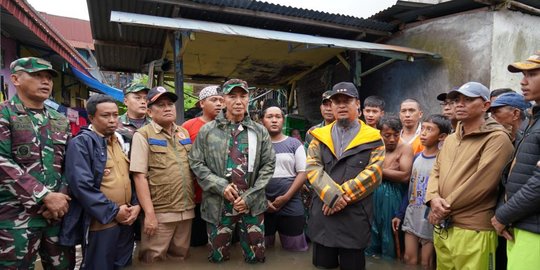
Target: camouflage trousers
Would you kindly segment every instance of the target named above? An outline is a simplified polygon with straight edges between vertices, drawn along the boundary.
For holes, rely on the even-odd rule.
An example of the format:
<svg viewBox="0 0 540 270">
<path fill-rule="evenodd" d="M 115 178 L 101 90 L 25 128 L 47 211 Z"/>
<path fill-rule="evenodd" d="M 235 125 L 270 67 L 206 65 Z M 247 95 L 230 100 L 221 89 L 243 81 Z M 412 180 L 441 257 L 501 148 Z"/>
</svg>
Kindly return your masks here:
<svg viewBox="0 0 540 270">
<path fill-rule="evenodd" d="M 60 231 L 60 225 L 46 227 L 18 229 L 0 229 L 0 269 L 34 269 L 34 266 L 38 252 L 41 258 L 42 265 L 44 270 L 53 269 L 73 269 L 75 265 L 75 247 L 69 247 L 58 245 L 58 235 Z"/>
<path fill-rule="evenodd" d="M 230 259 L 230 247 L 233 233 L 237 223 L 240 229 L 240 243 L 244 256 L 244 260 L 248 263 L 264 262 L 265 258 L 264 227 L 264 214 L 253 216 L 246 214 L 232 215 L 233 208 L 231 203 L 225 201 L 224 212 L 218 225 L 207 223 L 207 227 L 208 241 L 211 249 L 208 258 L 210 262 L 222 262 Z"/>
</svg>

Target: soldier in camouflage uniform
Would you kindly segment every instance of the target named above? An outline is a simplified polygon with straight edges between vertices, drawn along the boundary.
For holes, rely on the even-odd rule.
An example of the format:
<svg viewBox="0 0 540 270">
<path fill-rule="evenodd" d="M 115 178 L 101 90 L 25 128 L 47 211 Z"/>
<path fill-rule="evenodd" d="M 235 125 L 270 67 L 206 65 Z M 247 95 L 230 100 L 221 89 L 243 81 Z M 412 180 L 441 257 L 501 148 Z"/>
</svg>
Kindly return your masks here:
<svg viewBox="0 0 540 270">
<path fill-rule="evenodd" d="M 0 269 L 33 269 L 37 253 L 39 252 L 44 269 L 70 269 L 74 267 L 74 249 L 58 245 L 58 235 L 60 228 L 60 219 L 68 211 L 68 197 L 65 181 L 62 176 L 62 168 L 66 144 L 71 134 L 67 118 L 43 104 L 52 92 L 53 84 L 52 77 L 58 75 L 49 62 L 39 58 L 29 57 L 16 60 L 10 64 L 11 79 L 18 93 L 10 100 L 0 104 Z"/>
<path fill-rule="evenodd" d="M 212 262 L 221 262 L 230 259 L 229 251 L 232 234 L 237 223 L 240 227 L 240 241 L 245 261 L 249 263 L 265 262 L 264 227 L 264 213 L 267 207 L 265 188 L 273 173 L 275 165 L 275 156 L 268 132 L 263 126 L 251 120 L 247 114 L 247 106 L 249 99 L 249 90 L 246 82 L 237 79 L 233 79 L 226 82 L 223 86 L 224 99 L 226 108 L 218 115 L 216 119 L 208 123 L 201 128 L 189 157 L 190 166 L 203 190 L 201 209 L 201 216 L 207 223 L 207 233 L 211 249 L 208 259 Z"/>
<path fill-rule="evenodd" d="M 150 123 L 151 119 L 147 115 L 147 94 L 150 89 L 144 85 L 135 83 L 128 86 L 124 89 L 124 104 L 126 105 L 127 109 L 126 113 L 120 116 L 118 120 L 119 123 L 117 132 L 123 136 L 124 142 L 124 148 L 125 152 L 129 152 L 133 135 L 136 130 Z"/>
<path fill-rule="evenodd" d="M 116 132 L 123 136 L 123 151 L 127 153 L 130 158 L 132 138 L 136 130 L 148 124 L 151 120 L 147 113 L 147 95 L 150 90 L 147 86 L 139 83 L 133 83 L 124 88 L 124 104 L 126 105 L 127 109 L 126 113 L 118 117 L 118 128 Z M 141 223 L 140 219 L 137 219 L 134 224 L 135 240 L 141 240 Z M 134 183 L 132 183 L 133 187 Z"/>
</svg>

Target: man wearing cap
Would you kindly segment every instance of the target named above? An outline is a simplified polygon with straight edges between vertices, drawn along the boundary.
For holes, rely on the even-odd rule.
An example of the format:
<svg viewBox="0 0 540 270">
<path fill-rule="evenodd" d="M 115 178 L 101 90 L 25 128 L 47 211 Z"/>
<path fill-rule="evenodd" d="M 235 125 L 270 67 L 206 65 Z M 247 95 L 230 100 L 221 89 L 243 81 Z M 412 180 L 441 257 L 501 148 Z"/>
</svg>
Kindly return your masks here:
<svg viewBox="0 0 540 270">
<path fill-rule="evenodd" d="M 447 98 L 454 100 L 455 113 L 458 123 L 455 132 L 447 137 L 437 157 L 428 182 L 425 201 L 431 208 L 428 218 L 429 222 L 435 226 L 434 244 L 437 255 L 437 269 L 492 269 L 495 263 L 495 252 L 497 244 L 497 235 L 489 220 L 493 215 L 497 201 L 497 190 L 500 176 L 506 164 L 510 160 L 513 148 L 509 132 L 501 125 L 491 118 L 484 118 L 490 105 L 488 88 L 478 82 L 469 82 L 448 94 Z"/>
<path fill-rule="evenodd" d="M 188 253 L 192 221 L 194 217 L 194 201 L 193 178 L 189 168 L 188 159 L 188 154 L 191 150 L 192 144 L 187 130 L 175 124 L 176 116 L 175 102 L 179 98 L 173 93 L 168 91 L 163 87 L 159 86 L 151 89 L 147 95 L 148 107 L 148 113 L 152 120 L 149 124 L 137 130 L 133 138 L 130 169 L 133 175 L 136 188 L 137 196 L 144 212 L 143 226 L 141 236 L 141 243 L 139 251 L 139 260 L 146 263 L 163 260 L 170 258 L 176 260 L 184 260 Z"/>
<path fill-rule="evenodd" d="M 182 125 L 189 133 L 192 142 L 194 142 L 201 127 L 207 123 L 215 119 L 221 110 L 223 103 L 223 98 L 219 86 L 207 86 L 200 91 L 199 96 L 199 105 L 202 109 L 202 116 L 191 119 L 183 123 Z M 202 198 L 202 190 L 195 180 L 194 182 L 195 192 L 195 201 L 196 205 L 195 210 L 195 217 L 193 220 L 191 239 L 191 246 L 202 246 L 207 244 L 208 240 L 206 230 L 206 224 L 202 218 L 201 219 L 200 209 Z"/>
<path fill-rule="evenodd" d="M 309 181 L 317 195 L 314 199 L 308 224 L 308 231 L 313 244 L 313 264 L 320 268 L 365 269 L 365 258 L 364 251 L 370 240 L 370 221 L 372 217 L 372 192 L 380 184 L 382 177 L 382 165 L 384 158 L 384 147 L 379 130 L 373 128 L 358 120 L 360 104 L 356 87 L 351 82 L 342 82 L 334 85 L 331 97 L 332 109 L 336 119 L 332 124 L 310 131 L 314 138 L 308 148 L 307 166 L 306 170 Z"/>
<path fill-rule="evenodd" d="M 522 123 L 525 119 L 525 111 L 530 107 L 530 103 L 526 102 L 523 95 L 513 92 L 515 93 L 509 93 L 503 94 L 497 97 L 491 104 L 490 108 L 491 116 L 498 122 L 502 125 L 510 130 L 512 137 L 513 142 L 519 142 L 523 136 L 523 132 L 520 128 Z"/>
<path fill-rule="evenodd" d="M 319 128 L 327 125 L 333 122 L 335 119 L 332 109 L 331 104 L 330 98 L 329 98 L 332 92 L 331 90 L 327 90 L 329 91 L 325 91 L 322 95 L 322 99 L 320 107 L 320 111 L 323 118 L 322 122 L 312 127 L 306 132 L 305 143 L 306 150 L 309 145 L 313 137 L 310 133 L 312 131 L 316 128 Z"/>
<path fill-rule="evenodd" d="M 247 263 L 265 262 L 264 225 L 264 213 L 267 207 L 265 188 L 273 174 L 275 165 L 275 156 L 271 140 L 266 128 L 250 119 L 247 113 L 249 98 L 249 89 L 246 82 L 238 79 L 231 79 L 223 84 L 223 89 L 225 108 L 215 119 L 202 127 L 199 132 L 189 159 L 190 165 L 203 191 L 201 210 L 202 217 L 207 223 L 208 242 L 211 249 L 208 258 L 210 262 L 220 262 L 230 259 L 230 246 L 232 234 L 236 225 L 240 226 L 240 240 L 244 258 Z"/>
<path fill-rule="evenodd" d="M 500 205 L 491 221 L 498 234 L 503 236 L 507 239 L 508 269 L 540 269 L 540 230 L 538 206 L 540 205 L 540 169 L 538 162 L 540 158 L 540 149 L 537 144 L 540 139 L 540 108 L 538 104 L 540 104 L 540 51 L 523 61 L 514 63 L 508 66 L 508 70 L 513 73 L 521 72 L 524 76 L 520 83 L 522 91 L 526 101 L 535 101 L 536 105 L 532 109 L 533 113 L 532 117 L 522 139 L 518 142 L 511 168 L 507 177 L 503 179 L 506 194 L 504 204 Z"/>
<path fill-rule="evenodd" d="M 0 103 L 0 269 L 32 269 L 39 251 L 43 267 L 47 269 L 71 269 L 74 265 L 74 249 L 58 245 L 58 236 L 60 229 L 60 220 L 68 210 L 68 202 L 71 198 L 67 195 L 67 184 L 62 176 L 64 157 L 67 143 L 70 138 L 69 122 L 67 118 L 44 104 L 53 91 L 53 78 L 58 75 L 49 62 L 34 57 L 16 59 L 10 64 L 12 82 L 16 88 L 17 93 L 11 100 Z"/>
<path fill-rule="evenodd" d="M 440 104 L 442 109 L 441 114 L 451 121 L 453 131 L 451 132 L 455 131 L 458 122 L 455 116 L 454 107 L 454 101 L 448 98 L 447 97 L 448 93 L 444 92 L 446 93 L 442 93 L 437 96 L 437 100 L 441 102 Z M 450 91 L 455 90 L 458 88 L 455 88 Z"/>
<path fill-rule="evenodd" d="M 118 126 L 118 108 L 116 102 L 112 97 L 101 94 L 91 95 L 88 100 L 86 106 L 91 124 L 87 129 L 83 127 L 76 137 L 70 140 L 66 155 L 66 166 L 65 175 L 73 198 L 70 204 L 70 208 L 63 221 L 60 239 L 62 244 L 74 246 L 82 243 L 83 257 L 81 269 L 115 269 L 127 266 L 131 264 L 134 245 L 134 234 L 132 225 L 141 210 L 135 198 L 129 174 L 129 161 L 126 153 L 122 148 L 123 137 L 115 132 Z"/>
<path fill-rule="evenodd" d="M 149 123 L 151 119 L 147 115 L 147 94 L 150 89 L 143 84 L 133 83 L 124 88 L 124 103 L 127 109 L 126 113 L 119 117 L 117 132 L 123 136 L 124 142 L 124 149 L 129 152 L 133 135 L 135 131 Z"/>
</svg>

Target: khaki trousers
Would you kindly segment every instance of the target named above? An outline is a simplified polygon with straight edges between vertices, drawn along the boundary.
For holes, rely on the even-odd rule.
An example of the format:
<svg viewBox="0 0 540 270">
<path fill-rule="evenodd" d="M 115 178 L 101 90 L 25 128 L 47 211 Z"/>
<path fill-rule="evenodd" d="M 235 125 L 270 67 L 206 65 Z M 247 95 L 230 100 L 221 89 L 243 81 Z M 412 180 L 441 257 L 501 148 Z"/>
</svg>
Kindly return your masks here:
<svg viewBox="0 0 540 270">
<path fill-rule="evenodd" d="M 159 223 L 156 232 L 153 236 L 149 236 L 142 231 L 141 236 L 141 240 L 139 252 L 139 261 L 146 263 L 150 263 L 167 259 L 179 260 L 183 260 L 187 257 L 190 244 L 190 240 L 192 223 L 192 219 L 163 223 Z"/>
</svg>

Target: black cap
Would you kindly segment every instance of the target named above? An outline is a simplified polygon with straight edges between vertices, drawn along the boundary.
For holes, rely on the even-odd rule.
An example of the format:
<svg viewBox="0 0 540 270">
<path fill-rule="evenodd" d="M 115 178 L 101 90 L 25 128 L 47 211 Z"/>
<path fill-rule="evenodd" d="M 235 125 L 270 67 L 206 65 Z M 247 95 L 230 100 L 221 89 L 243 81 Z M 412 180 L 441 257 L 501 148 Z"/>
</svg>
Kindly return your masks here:
<svg viewBox="0 0 540 270">
<path fill-rule="evenodd" d="M 333 90 L 327 90 L 329 91 L 325 91 L 322 95 L 322 102 L 327 101 L 325 100 L 330 100 L 330 98 L 333 92 L 331 91 Z"/>
<path fill-rule="evenodd" d="M 356 87 L 353 83 L 349 82 L 342 82 L 335 84 L 332 89 L 332 93 L 330 97 L 331 98 L 334 96 L 338 94 L 342 94 L 347 95 L 351 97 L 353 97 L 357 99 L 359 98 L 358 91 Z"/>
<path fill-rule="evenodd" d="M 154 103 L 162 96 L 168 96 L 171 101 L 175 102 L 178 100 L 178 96 L 174 93 L 170 92 L 165 88 L 161 86 L 157 86 L 153 88 L 152 88 L 147 95 L 147 102 L 148 106 L 152 105 Z"/>
</svg>

